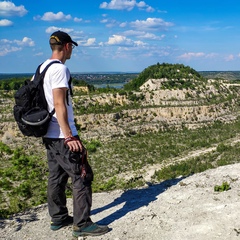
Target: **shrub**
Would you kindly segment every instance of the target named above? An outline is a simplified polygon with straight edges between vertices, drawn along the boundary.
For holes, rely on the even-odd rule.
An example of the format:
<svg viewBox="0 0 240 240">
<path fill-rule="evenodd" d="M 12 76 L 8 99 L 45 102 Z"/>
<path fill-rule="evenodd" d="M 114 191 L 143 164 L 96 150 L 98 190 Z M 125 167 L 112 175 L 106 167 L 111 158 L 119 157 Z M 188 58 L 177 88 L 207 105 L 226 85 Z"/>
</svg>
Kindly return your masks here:
<svg viewBox="0 0 240 240">
<path fill-rule="evenodd" d="M 221 192 L 226 191 L 231 189 L 229 183 L 227 182 L 223 182 L 222 185 L 215 185 L 214 187 L 214 191 L 217 192 Z"/>
</svg>

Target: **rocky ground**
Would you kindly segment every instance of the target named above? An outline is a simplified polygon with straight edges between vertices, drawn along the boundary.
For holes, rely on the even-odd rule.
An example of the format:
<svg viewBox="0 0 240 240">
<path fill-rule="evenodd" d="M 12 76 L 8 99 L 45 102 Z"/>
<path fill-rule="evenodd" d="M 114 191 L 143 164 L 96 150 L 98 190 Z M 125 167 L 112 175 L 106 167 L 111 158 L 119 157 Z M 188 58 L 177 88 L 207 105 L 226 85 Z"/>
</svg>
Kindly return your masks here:
<svg viewBox="0 0 240 240">
<path fill-rule="evenodd" d="M 87 237 L 86 240 L 157 240 L 212 240 L 216 239 L 221 240 L 231 240 L 240 239 L 240 223 L 239 219 L 240 200 L 240 180 L 239 176 L 240 168 L 240 164 L 234 164 L 210 170 L 184 178 L 180 177 L 171 181 L 167 181 L 140 189 L 136 189 L 125 191 L 116 191 L 104 193 L 94 193 L 93 198 L 92 219 L 101 224 L 108 224 L 111 229 L 110 233 L 97 237 Z M 1 224 L 1 230 L 0 239 L 11 240 L 61 240 L 74 239 L 71 235 L 71 227 L 66 227 L 55 232 L 50 230 L 49 225 L 50 220 L 46 205 L 42 205 L 23 213 L 15 216 L 10 219 L 0 220 Z M 222 185 L 226 180 L 230 185 L 231 189 L 224 192 L 217 192 L 213 190 L 216 185 Z M 72 213 L 72 202 L 69 198 L 68 203 L 70 213 Z"/>
<path fill-rule="evenodd" d="M 102 236 L 85 238 L 89 240 L 216 240 L 231 240 L 240 239 L 240 223 L 239 219 L 240 195 L 240 164 L 221 167 L 184 178 L 179 178 L 143 188 L 125 191 L 117 191 L 102 193 L 95 193 L 93 196 L 92 219 L 100 224 L 108 224 L 112 231 Z M 66 227 L 55 232 L 50 230 L 50 219 L 47 209 L 47 205 L 42 205 L 21 214 L 16 215 L 9 219 L 0 219 L 0 239 L 9 240 L 65 240 L 74 239 L 71 235 L 71 227 Z M 186 107 L 174 108 L 170 106 L 168 110 L 161 109 L 154 113 L 152 109 L 143 110 L 147 112 L 130 111 L 124 119 L 127 123 L 126 128 L 139 126 L 143 129 L 149 130 L 148 125 L 138 125 L 138 121 L 142 124 L 143 119 L 139 117 L 145 115 L 146 123 L 152 122 L 150 131 L 154 126 L 154 118 L 157 125 L 166 120 L 169 124 L 191 123 L 199 122 L 231 116 L 228 107 L 222 108 L 218 106 L 211 109 L 205 106 L 201 107 Z M 118 133 L 125 130 L 118 126 L 123 126 L 121 118 L 116 121 L 116 116 L 89 115 L 84 121 L 89 123 L 83 136 L 87 139 L 95 136 L 103 136 L 102 132 L 98 132 L 94 127 L 97 121 L 105 132 Z M 6 121 L 0 124 L 3 134 L 2 140 L 6 143 L 16 136 L 16 124 Z M 214 192 L 214 185 L 221 185 L 226 180 L 230 185 L 231 189 L 224 192 Z M 72 215 L 72 200 L 68 199 L 69 211 Z M 2 119 L 8 119 L 12 116 L 9 112 L 9 116 L 2 115 Z M 156 166 L 148 171 L 150 177 Z M 157 101 L 154 96 L 159 96 L 158 92 L 151 98 Z M 170 91 L 178 96 L 179 92 Z M 219 109 L 226 109 L 222 113 Z M 197 115 L 197 119 L 192 118 Z"/>
</svg>

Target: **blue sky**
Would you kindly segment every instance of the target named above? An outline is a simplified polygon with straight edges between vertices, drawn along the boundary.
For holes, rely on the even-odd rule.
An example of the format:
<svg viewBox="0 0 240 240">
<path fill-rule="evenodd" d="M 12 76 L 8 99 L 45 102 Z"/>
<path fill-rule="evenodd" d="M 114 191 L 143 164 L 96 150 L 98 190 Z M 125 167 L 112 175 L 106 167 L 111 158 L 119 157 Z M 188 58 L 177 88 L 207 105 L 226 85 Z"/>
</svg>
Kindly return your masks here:
<svg viewBox="0 0 240 240">
<path fill-rule="evenodd" d="M 142 72 L 146 67 L 158 63 L 181 63 L 191 67 L 198 71 L 240 71 L 240 3 L 236 0 L 221 1 L 213 0 L 143 0 L 67 0 L 43 0 L 39 1 L 27 0 L 21 0 L 4 1 L 0 0 L 0 73 L 29 73 L 34 72 L 37 66 L 51 55 L 48 40 L 52 32 L 59 30 L 68 32 L 73 39 L 80 45 L 74 49 L 72 57 L 66 64 L 72 72 Z"/>
</svg>

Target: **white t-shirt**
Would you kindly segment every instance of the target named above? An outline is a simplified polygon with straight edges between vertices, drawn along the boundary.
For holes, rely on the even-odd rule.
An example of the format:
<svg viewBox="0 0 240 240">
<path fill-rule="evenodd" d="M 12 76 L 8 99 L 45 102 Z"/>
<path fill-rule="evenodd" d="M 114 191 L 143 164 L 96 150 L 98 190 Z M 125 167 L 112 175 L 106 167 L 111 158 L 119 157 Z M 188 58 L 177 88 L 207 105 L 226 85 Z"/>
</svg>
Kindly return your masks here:
<svg viewBox="0 0 240 240">
<path fill-rule="evenodd" d="M 42 65 L 40 69 L 41 73 L 47 65 L 52 61 L 58 61 L 61 63 L 55 63 L 50 66 L 46 72 L 44 79 L 44 83 L 43 86 L 46 99 L 48 104 L 48 109 L 50 113 L 52 111 L 54 107 L 53 102 L 53 97 L 52 90 L 58 88 L 65 88 L 65 87 L 69 89 L 69 84 L 68 82 L 70 78 L 70 73 L 68 68 L 58 60 L 56 59 L 47 59 Z M 56 112 L 51 119 L 47 133 L 44 137 L 49 138 L 64 138 L 64 136 L 62 130 L 61 130 L 56 117 Z M 69 91 L 68 92 L 68 105 L 66 100 L 66 104 L 68 115 L 68 120 L 73 136 L 78 135 L 74 120 L 74 116 L 72 104 L 72 100 Z"/>
</svg>

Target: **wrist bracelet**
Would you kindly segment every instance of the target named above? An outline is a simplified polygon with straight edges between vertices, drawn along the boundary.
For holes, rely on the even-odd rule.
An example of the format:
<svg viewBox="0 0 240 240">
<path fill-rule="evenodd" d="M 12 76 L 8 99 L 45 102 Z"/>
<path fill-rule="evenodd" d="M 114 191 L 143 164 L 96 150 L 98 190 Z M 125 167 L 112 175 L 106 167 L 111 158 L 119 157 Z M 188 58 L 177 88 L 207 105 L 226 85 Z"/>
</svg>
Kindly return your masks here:
<svg viewBox="0 0 240 240">
<path fill-rule="evenodd" d="M 74 141 L 78 141 L 79 139 L 75 137 L 71 136 L 72 137 L 68 136 L 70 137 L 66 137 L 64 141 L 64 143 L 66 146 L 68 142 Z"/>
<path fill-rule="evenodd" d="M 74 136 L 70 135 L 64 138 L 65 140 Z"/>
</svg>

